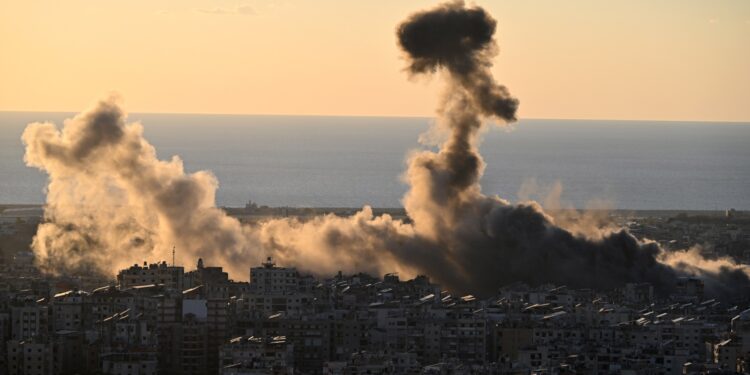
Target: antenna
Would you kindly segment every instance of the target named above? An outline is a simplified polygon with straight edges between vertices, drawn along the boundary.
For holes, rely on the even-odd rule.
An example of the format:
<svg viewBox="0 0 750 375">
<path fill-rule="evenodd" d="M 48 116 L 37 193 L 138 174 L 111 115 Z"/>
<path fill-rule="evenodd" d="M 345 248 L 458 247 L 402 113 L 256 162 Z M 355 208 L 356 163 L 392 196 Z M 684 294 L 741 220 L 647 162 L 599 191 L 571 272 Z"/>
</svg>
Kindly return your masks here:
<svg viewBox="0 0 750 375">
<path fill-rule="evenodd" d="M 174 268 L 175 264 L 175 252 L 176 248 L 173 244 L 172 255 L 172 265 Z"/>
</svg>

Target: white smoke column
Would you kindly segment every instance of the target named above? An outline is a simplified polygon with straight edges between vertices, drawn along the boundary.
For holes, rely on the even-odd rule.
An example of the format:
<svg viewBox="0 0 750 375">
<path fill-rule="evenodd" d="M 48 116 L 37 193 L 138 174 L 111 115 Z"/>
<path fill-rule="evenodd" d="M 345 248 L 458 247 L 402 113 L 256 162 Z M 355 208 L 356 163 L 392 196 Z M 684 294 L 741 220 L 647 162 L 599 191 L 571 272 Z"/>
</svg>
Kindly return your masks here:
<svg viewBox="0 0 750 375">
<path fill-rule="evenodd" d="M 412 228 L 387 216 L 375 218 L 367 207 L 353 217 L 344 219 L 331 215 L 303 223 L 293 219 L 269 221 L 260 227 L 243 226 L 215 206 L 216 178 L 206 171 L 186 174 L 181 160 L 176 156 L 169 161 L 158 160 L 154 147 L 144 138 L 142 124 L 126 122 L 126 116 L 116 97 L 109 97 L 64 123 L 61 131 L 52 123 L 36 123 L 28 125 L 22 136 L 26 149 L 25 160 L 28 165 L 42 169 L 49 175 L 44 223 L 40 225 L 32 245 L 38 266 L 52 274 L 94 272 L 110 276 L 125 267 L 142 260 L 158 261 L 170 258 L 172 247 L 177 246 L 180 264 L 193 264 L 199 256 L 224 266 L 235 279 L 245 280 L 250 267 L 259 263 L 265 255 L 274 255 L 279 261 L 322 275 L 341 270 L 380 273 L 383 269 L 408 271 L 397 263 L 383 250 L 390 245 L 389 236 L 411 236 Z"/>
<path fill-rule="evenodd" d="M 556 181 L 548 188 L 542 188 L 533 177 L 523 182 L 517 194 L 520 202 L 527 202 L 538 199 L 545 211 L 553 219 L 554 224 L 576 235 L 598 240 L 603 236 L 620 229 L 612 221 L 609 215 L 614 207 L 613 202 L 603 199 L 592 199 L 585 203 L 585 210 L 579 210 L 572 204 L 562 199 L 563 187 L 560 181 Z"/>
<path fill-rule="evenodd" d="M 99 102 L 92 108 L 66 121 L 61 131 L 49 123 L 30 124 L 21 136 L 26 148 L 25 160 L 28 165 L 40 168 L 49 174 L 45 221 L 39 228 L 33 244 L 38 264 L 47 272 L 58 273 L 86 269 L 112 274 L 116 270 L 145 259 L 153 260 L 168 259 L 173 246 L 178 247 L 180 260 L 192 263 L 197 257 L 220 253 L 225 260 L 250 257 L 249 240 L 238 221 L 228 217 L 214 205 L 214 194 L 217 187 L 216 179 L 208 172 L 186 173 L 178 156 L 169 161 L 158 161 L 154 147 L 143 138 L 143 127 L 137 123 L 126 123 L 126 117 L 114 96 Z M 231 271 L 234 262 L 226 262 Z"/>
<path fill-rule="evenodd" d="M 747 279 L 747 275 L 750 275 L 750 267 L 744 264 L 738 264 L 729 257 L 718 257 L 710 259 L 703 256 L 701 246 L 695 246 L 687 250 L 681 251 L 666 252 L 662 253 L 659 260 L 664 263 L 683 274 L 700 278 L 704 281 L 706 289 L 710 291 L 712 295 L 725 296 L 733 296 L 739 293 L 745 293 L 749 292 Z"/>
</svg>

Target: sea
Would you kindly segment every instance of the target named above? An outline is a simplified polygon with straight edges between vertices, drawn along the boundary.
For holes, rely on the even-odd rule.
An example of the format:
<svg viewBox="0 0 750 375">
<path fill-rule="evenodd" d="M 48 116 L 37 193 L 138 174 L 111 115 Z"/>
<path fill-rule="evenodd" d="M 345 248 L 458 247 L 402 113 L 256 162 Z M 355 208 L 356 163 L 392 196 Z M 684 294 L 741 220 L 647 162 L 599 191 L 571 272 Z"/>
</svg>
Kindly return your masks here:
<svg viewBox="0 0 750 375">
<path fill-rule="evenodd" d="M 678 122 L 526 119 L 507 127 L 491 125 L 482 133 L 480 151 L 487 165 L 481 183 L 484 194 L 496 195 L 513 202 L 530 197 L 542 197 L 556 186 L 562 186 L 560 200 L 564 206 L 582 208 L 604 204 L 610 208 L 641 210 L 750 210 L 750 123 Z M 230 115 L 159 114 L 129 114 L 129 121 L 139 121 L 144 125 L 146 138 L 156 147 L 159 159 L 182 158 L 187 171 L 209 170 L 218 178 L 217 205 L 238 207 L 252 201 L 260 205 L 304 207 L 400 207 L 402 197 L 408 187 L 402 179 L 408 155 L 415 150 L 436 148 L 418 141 L 435 120 L 427 118 Z M 28 122 L 51 121 L 59 125 L 73 113 L 29 112 L 0 112 L 0 204 L 31 204 L 45 202 L 46 174 L 24 165 L 21 134 Z"/>
</svg>

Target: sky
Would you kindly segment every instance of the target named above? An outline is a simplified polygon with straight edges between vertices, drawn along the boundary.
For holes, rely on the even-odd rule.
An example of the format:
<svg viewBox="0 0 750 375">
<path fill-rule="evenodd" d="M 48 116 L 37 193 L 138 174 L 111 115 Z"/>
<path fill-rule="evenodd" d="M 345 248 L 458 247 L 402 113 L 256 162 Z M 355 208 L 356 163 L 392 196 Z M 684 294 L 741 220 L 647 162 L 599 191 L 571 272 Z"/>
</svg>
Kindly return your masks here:
<svg viewBox="0 0 750 375">
<path fill-rule="evenodd" d="M 432 1 L 270 0 L 241 1 L 199 0 L 0 0 L 0 110 L 51 111 L 78 111 L 111 92 L 119 93 L 130 112 L 409 116 L 433 116 L 440 86 L 439 79 L 410 79 L 404 71 L 405 63 L 395 41 L 395 27 L 411 13 L 437 3 Z M 501 48 L 492 72 L 520 101 L 519 118 L 534 118 L 729 121 L 750 121 L 750 0 L 719 1 L 675 0 L 616 0 L 520 1 L 476 1 L 498 20 L 497 42 Z"/>
</svg>

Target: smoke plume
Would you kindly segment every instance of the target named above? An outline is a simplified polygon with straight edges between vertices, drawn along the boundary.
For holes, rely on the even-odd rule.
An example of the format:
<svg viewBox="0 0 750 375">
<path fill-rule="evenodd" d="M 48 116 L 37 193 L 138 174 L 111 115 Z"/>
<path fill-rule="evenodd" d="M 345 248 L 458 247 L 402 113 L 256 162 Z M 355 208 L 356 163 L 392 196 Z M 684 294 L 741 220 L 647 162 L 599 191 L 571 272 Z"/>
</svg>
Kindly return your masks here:
<svg viewBox="0 0 750 375">
<path fill-rule="evenodd" d="M 410 188 L 402 201 L 411 221 L 403 222 L 386 215 L 374 216 L 369 206 L 351 217 L 321 216 L 310 220 L 272 219 L 255 225 L 243 225 L 214 206 L 217 181 L 209 172 L 185 173 L 181 160 L 159 161 L 152 145 L 144 138 L 142 125 L 128 122 L 116 98 L 107 98 L 64 124 L 62 130 L 49 123 L 30 124 L 23 134 L 27 165 L 45 170 L 49 176 L 45 223 L 40 226 L 33 245 L 38 265 L 50 273 L 95 271 L 110 275 L 123 267 L 139 261 L 169 259 L 172 246 L 177 246 L 180 263 L 193 263 L 199 256 L 226 267 L 233 278 L 247 279 L 248 269 L 270 255 L 280 263 L 326 277 L 336 271 L 380 273 L 396 271 L 407 277 L 424 273 L 451 291 L 489 295 L 502 285 L 514 282 L 566 284 L 575 287 L 615 288 L 629 282 L 652 282 L 661 293 L 674 290 L 679 276 L 703 277 L 710 292 L 726 296 L 749 284 L 747 268 L 723 259 L 709 262 L 694 251 L 667 254 L 656 243 L 640 241 L 625 231 L 595 228 L 566 230 L 533 201 L 514 205 L 497 197 L 484 195 L 479 184 L 485 165 L 478 151 L 478 134 L 487 120 L 515 121 L 518 102 L 505 87 L 496 83 L 490 70 L 497 48 L 494 39 L 496 23 L 483 9 L 455 1 L 412 15 L 397 28 L 397 36 L 412 76 L 442 72 L 448 85 L 438 110 L 437 126 L 447 136 L 437 152 L 424 151 L 411 154 L 405 176 Z"/>
<path fill-rule="evenodd" d="M 26 149 L 25 159 L 27 164 L 45 170 L 49 176 L 45 222 L 40 225 L 32 246 L 40 266 L 50 273 L 65 273 L 83 270 L 99 270 L 107 274 L 143 259 L 166 259 L 174 246 L 180 248 L 183 258 L 192 260 L 200 255 L 220 251 L 230 267 L 234 258 L 246 258 L 249 253 L 244 251 L 247 235 L 239 223 L 214 206 L 214 196 L 217 186 L 216 180 L 209 172 L 185 173 L 180 159 L 176 157 L 169 161 L 158 161 L 155 149 L 143 138 L 143 127 L 137 123 L 128 124 L 115 96 L 98 102 L 93 108 L 65 122 L 61 132 L 51 123 L 29 124 L 22 136 Z"/>
</svg>

